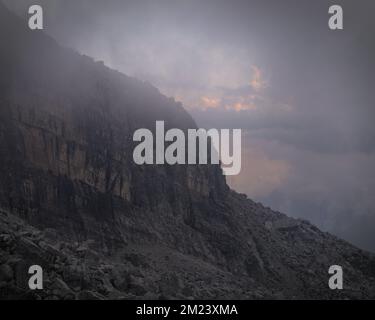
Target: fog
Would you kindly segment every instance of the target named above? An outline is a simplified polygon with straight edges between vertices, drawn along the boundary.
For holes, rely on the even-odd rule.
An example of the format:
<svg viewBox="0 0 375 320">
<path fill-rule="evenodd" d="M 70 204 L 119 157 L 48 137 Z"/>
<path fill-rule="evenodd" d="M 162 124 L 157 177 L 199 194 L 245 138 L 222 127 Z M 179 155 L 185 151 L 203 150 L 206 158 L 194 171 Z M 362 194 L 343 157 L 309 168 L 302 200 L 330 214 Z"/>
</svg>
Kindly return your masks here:
<svg viewBox="0 0 375 320">
<path fill-rule="evenodd" d="M 375 251 L 375 172 L 375 132 L 373 121 L 375 113 L 373 100 L 375 41 L 373 35 L 375 28 L 375 2 L 370 0 L 352 1 L 293 1 L 289 0 L 229 1 L 214 0 L 200 1 L 148 1 L 50 0 L 46 1 L 6 0 L 5 4 L 26 20 L 28 5 L 41 3 L 45 17 L 45 30 L 62 44 L 102 61 L 110 67 L 149 82 L 166 94 L 180 100 L 201 127 L 243 128 L 243 153 L 241 174 L 227 179 L 232 188 L 287 214 L 309 220 L 324 230 L 329 231 L 363 248 Z M 330 4 L 341 4 L 344 11 L 344 30 L 331 31 L 328 27 L 328 9 Z"/>
</svg>

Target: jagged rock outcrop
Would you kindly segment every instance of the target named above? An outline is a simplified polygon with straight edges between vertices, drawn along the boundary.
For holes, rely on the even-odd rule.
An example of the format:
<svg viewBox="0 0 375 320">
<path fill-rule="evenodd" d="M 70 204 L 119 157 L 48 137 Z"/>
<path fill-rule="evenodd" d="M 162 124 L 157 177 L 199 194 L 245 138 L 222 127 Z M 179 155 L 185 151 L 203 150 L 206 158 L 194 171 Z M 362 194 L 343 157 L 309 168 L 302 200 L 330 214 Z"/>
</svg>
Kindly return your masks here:
<svg viewBox="0 0 375 320">
<path fill-rule="evenodd" d="M 0 4 L 0 180 L 0 298 L 86 299 L 181 298 L 375 298 L 375 260 L 374 256 L 319 230 L 307 222 L 293 219 L 264 207 L 229 189 L 219 167 L 214 165 L 138 166 L 132 161 L 133 133 L 136 128 L 154 128 L 156 120 L 165 120 L 167 127 L 194 128 L 195 122 L 177 102 L 162 95 L 150 85 L 126 76 L 69 49 L 60 47 L 55 41 L 39 31 L 29 31 L 26 23 L 17 18 Z M 27 287 L 27 267 L 39 263 L 45 270 L 45 290 L 32 292 Z M 345 286 L 343 291 L 331 291 L 328 287 L 328 267 L 334 264 L 342 265 L 345 275 Z"/>
</svg>

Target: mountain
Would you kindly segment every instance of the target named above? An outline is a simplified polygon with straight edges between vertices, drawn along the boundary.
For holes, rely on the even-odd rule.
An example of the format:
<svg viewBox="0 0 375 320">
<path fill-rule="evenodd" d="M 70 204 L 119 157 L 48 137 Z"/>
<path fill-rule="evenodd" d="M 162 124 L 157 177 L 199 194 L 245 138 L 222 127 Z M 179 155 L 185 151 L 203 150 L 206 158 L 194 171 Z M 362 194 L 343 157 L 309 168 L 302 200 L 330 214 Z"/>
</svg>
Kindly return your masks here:
<svg viewBox="0 0 375 320">
<path fill-rule="evenodd" d="M 167 127 L 185 129 L 197 127 L 193 120 L 180 104 L 164 96 L 154 87 L 110 69 L 102 63 L 63 47 L 42 32 L 28 30 L 27 22 L 18 18 L 0 4 L 0 282 L 0 298 L 33 299 L 167 299 L 175 298 L 228 299 L 274 299 L 293 298 L 314 299 L 375 298 L 375 256 L 318 229 L 306 221 L 293 219 L 253 201 L 229 188 L 218 165 L 135 165 L 132 158 L 134 129 L 141 128 L 153 129 L 157 120 L 164 120 Z M 42 266 L 44 273 L 44 290 L 28 290 L 28 267 L 35 264 Z M 330 265 L 341 265 L 344 272 L 344 290 L 330 290 L 328 286 Z"/>
</svg>

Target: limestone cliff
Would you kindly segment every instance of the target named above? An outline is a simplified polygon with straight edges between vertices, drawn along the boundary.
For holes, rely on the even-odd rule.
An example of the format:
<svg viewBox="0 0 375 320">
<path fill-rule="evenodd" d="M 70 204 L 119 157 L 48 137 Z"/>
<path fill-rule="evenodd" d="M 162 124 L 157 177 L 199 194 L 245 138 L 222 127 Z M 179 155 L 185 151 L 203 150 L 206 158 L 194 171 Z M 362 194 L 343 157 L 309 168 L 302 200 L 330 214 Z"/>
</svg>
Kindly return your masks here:
<svg viewBox="0 0 375 320">
<path fill-rule="evenodd" d="M 0 253 L 0 298 L 96 298 L 375 298 L 375 260 L 372 255 L 317 229 L 307 222 L 293 219 L 264 207 L 229 189 L 219 167 L 214 165 L 138 166 L 132 160 L 133 133 L 136 128 L 154 128 L 156 120 L 165 120 L 167 127 L 195 128 L 195 123 L 179 103 L 162 95 L 152 86 L 124 75 L 58 44 L 42 32 L 28 30 L 27 24 L 15 17 L 0 3 Z M 46 271 L 46 284 L 43 292 L 30 292 L 26 285 L 27 265 L 41 264 Z M 328 266 L 340 264 L 345 269 L 345 291 L 328 290 Z"/>
</svg>

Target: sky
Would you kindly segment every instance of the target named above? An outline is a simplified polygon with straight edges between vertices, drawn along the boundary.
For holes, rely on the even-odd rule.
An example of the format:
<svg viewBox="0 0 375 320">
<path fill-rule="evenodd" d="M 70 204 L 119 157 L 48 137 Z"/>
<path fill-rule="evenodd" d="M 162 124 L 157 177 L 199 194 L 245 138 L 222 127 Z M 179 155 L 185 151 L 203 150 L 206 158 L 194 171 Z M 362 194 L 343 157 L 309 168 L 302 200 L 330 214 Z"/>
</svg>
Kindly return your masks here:
<svg viewBox="0 0 375 320">
<path fill-rule="evenodd" d="M 309 220 L 322 229 L 333 233 L 365 249 L 375 251 L 375 129 L 373 125 L 375 110 L 373 91 L 375 81 L 375 2 L 371 0 L 309 0 L 231 0 L 169 0 L 106 1 L 92 0 L 16 0 L 2 0 L 21 17 L 27 17 L 27 7 L 32 4 L 41 4 L 44 10 L 45 30 L 62 44 L 102 61 L 109 67 L 151 83 L 163 93 L 180 101 L 193 116 L 200 127 L 211 128 L 241 128 L 243 132 L 242 170 L 240 175 L 226 178 L 231 187 L 255 200 L 291 216 Z M 328 26 L 328 7 L 333 4 L 341 5 L 344 13 L 344 30 L 330 30 Z"/>
</svg>

